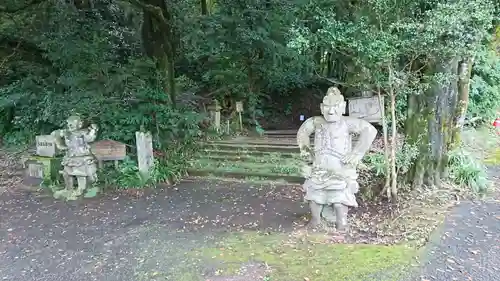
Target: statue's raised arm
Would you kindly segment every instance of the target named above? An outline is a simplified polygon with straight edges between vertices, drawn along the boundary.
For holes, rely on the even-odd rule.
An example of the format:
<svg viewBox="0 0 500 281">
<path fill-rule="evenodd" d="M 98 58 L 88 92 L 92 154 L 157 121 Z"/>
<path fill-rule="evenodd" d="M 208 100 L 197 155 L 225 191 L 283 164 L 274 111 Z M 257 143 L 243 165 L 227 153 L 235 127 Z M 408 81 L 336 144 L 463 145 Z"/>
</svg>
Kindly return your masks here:
<svg viewBox="0 0 500 281">
<path fill-rule="evenodd" d="M 98 128 L 96 124 L 91 124 L 87 130 L 83 135 L 85 142 L 89 143 L 94 142 L 97 136 L 97 134 Z"/>
</svg>

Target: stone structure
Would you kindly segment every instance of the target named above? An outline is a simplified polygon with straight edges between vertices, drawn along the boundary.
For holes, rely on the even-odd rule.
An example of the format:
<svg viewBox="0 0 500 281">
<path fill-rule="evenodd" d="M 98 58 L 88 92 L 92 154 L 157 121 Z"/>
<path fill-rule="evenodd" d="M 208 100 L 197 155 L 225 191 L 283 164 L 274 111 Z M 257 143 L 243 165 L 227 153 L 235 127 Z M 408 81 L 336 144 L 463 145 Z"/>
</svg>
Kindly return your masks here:
<svg viewBox="0 0 500 281">
<path fill-rule="evenodd" d="M 322 218 L 328 223 L 335 223 L 337 230 L 344 230 L 347 226 L 347 219 L 348 207 L 357 207 L 355 195 L 359 188 L 357 181 L 357 165 L 369 149 L 377 133 L 376 129 L 368 122 L 364 120 L 350 117 L 341 116 L 347 106 L 344 98 L 336 87 L 331 87 L 324 98 L 321 107 L 322 116 L 308 118 L 300 127 L 297 134 L 297 141 L 302 155 L 308 163 L 303 168 L 303 175 L 306 179 L 303 185 L 305 195 L 304 199 L 309 202 L 312 218 L 307 226 L 316 227 L 322 224 Z M 359 134 L 359 139 L 353 147 L 352 134 Z M 310 136 L 313 132 L 315 135 L 313 149 L 310 144 Z"/>
<path fill-rule="evenodd" d="M 62 174 L 65 184 L 65 189 L 54 192 L 54 197 L 59 198 L 65 198 L 68 200 L 75 200 L 86 190 L 89 185 L 97 181 L 97 169 L 96 160 L 91 152 L 90 143 L 95 140 L 97 132 L 97 126 L 93 124 L 88 128 L 83 128 L 83 123 L 79 116 L 72 116 L 67 119 L 67 128 L 55 131 L 50 134 L 54 137 L 57 148 L 65 152 L 61 165 L 64 167 L 60 172 Z M 77 181 L 77 189 L 74 188 L 74 177 Z"/>
<path fill-rule="evenodd" d="M 144 179 L 150 178 L 149 177 L 154 164 L 154 162 L 152 136 L 150 132 L 136 132 L 136 142 L 138 162 L 138 167 L 139 171 Z"/>
<path fill-rule="evenodd" d="M 39 187 L 45 180 L 52 181 L 57 181 L 58 177 L 58 171 L 60 168 L 61 158 L 57 157 L 58 152 L 55 146 L 54 138 L 50 135 L 40 135 L 36 137 L 36 147 L 35 154 L 22 157 L 21 162 L 25 171 L 22 183 L 28 187 Z"/>
<path fill-rule="evenodd" d="M 349 98 L 348 103 L 348 115 L 351 117 L 362 119 L 372 123 L 382 124 L 383 111 L 382 107 L 384 103 L 384 96 L 379 97 L 377 96 L 372 96 L 368 97 L 364 95 L 363 97 Z"/>
<path fill-rule="evenodd" d="M 221 112 L 222 108 L 217 100 L 215 100 L 213 105 L 209 106 L 208 109 L 210 113 L 210 119 L 212 123 L 212 125 L 216 130 L 218 132 L 222 131 L 221 130 Z"/>
</svg>

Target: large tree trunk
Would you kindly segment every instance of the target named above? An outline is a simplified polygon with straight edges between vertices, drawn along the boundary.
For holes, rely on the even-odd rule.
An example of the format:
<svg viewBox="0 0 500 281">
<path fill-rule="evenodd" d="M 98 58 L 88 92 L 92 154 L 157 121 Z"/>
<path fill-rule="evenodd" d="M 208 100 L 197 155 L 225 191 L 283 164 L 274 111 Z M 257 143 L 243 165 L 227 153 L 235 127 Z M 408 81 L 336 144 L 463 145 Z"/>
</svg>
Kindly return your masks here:
<svg viewBox="0 0 500 281">
<path fill-rule="evenodd" d="M 424 94 L 410 96 L 408 102 L 408 114 L 406 126 L 406 134 L 408 143 L 419 146 L 420 153 L 415 162 L 413 168 L 409 174 L 409 180 L 417 186 L 423 184 L 440 186 L 441 180 L 445 175 L 448 160 L 447 153 L 453 145 L 453 125 L 457 109 L 457 101 L 458 91 L 456 75 L 458 67 L 458 60 L 454 58 L 445 61 L 437 62 L 428 69 L 430 75 L 434 74 L 444 77 L 448 79 L 433 82 L 429 88 Z"/>
<path fill-rule="evenodd" d="M 156 60 L 158 70 L 164 78 L 164 90 L 169 96 L 171 103 L 175 108 L 176 92 L 177 92 L 175 78 L 175 58 L 179 41 L 175 30 L 175 26 L 171 7 L 167 6 L 166 2 L 161 0 L 129 0 L 143 9 L 142 41 L 148 55 Z"/>
</svg>

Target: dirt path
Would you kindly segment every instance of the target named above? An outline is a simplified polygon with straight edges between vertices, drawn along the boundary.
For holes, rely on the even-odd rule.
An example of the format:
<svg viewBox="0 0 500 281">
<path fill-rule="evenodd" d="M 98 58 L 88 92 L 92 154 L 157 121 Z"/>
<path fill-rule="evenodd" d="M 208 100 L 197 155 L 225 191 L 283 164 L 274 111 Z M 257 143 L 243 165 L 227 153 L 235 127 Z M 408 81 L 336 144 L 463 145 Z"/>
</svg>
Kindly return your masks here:
<svg viewBox="0 0 500 281">
<path fill-rule="evenodd" d="M 113 194 L 93 200 L 82 202 L 56 202 L 51 198 L 36 197 L 32 194 L 6 192 L 0 195 L 0 280 L 18 281 L 41 280 L 105 280 L 114 281 L 169 280 L 196 263 L 195 257 L 190 257 L 187 252 L 200 247 L 207 247 L 226 231 L 257 228 L 272 231 L 286 231 L 298 217 L 306 212 L 300 202 L 289 197 L 290 191 L 283 187 L 275 189 L 271 195 L 269 188 L 238 184 L 226 184 L 219 186 L 214 183 L 183 183 L 177 190 L 169 189 L 155 192 L 139 198 L 130 196 Z M 206 275 L 211 275 L 210 265 L 198 270 L 206 271 Z M 195 277 L 188 275 L 184 281 L 193 281 Z M 197 271 L 190 267 L 190 272 Z"/>
<path fill-rule="evenodd" d="M 425 263 L 421 272 L 421 280 L 434 280 L 441 281 L 464 280 L 493 281 L 500 280 L 500 201 L 492 201 L 488 202 L 468 202 L 460 204 L 447 219 L 443 227 L 441 236 L 436 239 L 429 247 L 429 260 Z"/>
</svg>

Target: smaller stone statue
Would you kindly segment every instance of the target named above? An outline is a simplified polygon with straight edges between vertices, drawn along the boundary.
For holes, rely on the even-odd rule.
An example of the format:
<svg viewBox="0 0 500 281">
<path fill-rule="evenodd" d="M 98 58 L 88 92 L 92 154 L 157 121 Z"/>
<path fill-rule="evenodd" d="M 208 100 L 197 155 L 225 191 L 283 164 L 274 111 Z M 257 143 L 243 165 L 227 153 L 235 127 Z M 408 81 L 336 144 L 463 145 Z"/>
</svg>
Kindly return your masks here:
<svg viewBox="0 0 500 281">
<path fill-rule="evenodd" d="M 59 198 L 63 197 L 69 200 L 76 200 L 87 188 L 91 184 L 97 182 L 97 167 L 96 160 L 91 151 L 89 144 L 95 140 L 97 135 L 97 127 L 94 123 L 88 128 L 83 128 L 83 122 L 79 116 L 72 116 L 67 119 L 67 128 L 54 131 L 51 135 L 54 137 L 57 148 L 65 152 L 62 162 L 63 170 L 59 172 L 62 174 L 65 184 L 65 189 L 54 192 L 54 197 Z M 77 181 L 77 189 L 74 188 L 74 177 Z"/>
<path fill-rule="evenodd" d="M 347 226 L 347 219 L 348 207 L 357 207 L 355 195 L 359 188 L 357 181 L 358 175 L 356 169 L 357 165 L 368 150 L 377 134 L 375 127 L 365 120 L 343 116 L 346 106 L 344 98 L 336 87 L 331 87 L 324 98 L 321 107 L 322 116 L 311 117 L 302 124 L 297 133 L 297 141 L 302 155 L 308 163 L 303 168 L 302 173 L 306 179 L 303 185 L 305 195 L 304 199 L 309 202 L 312 217 L 308 225 L 313 228 L 322 225 L 322 218 L 328 223 L 335 223 L 337 230 L 345 230 Z M 353 147 L 352 140 L 352 134 L 359 134 L 359 139 Z M 310 137 L 311 133 L 315 133 L 314 148 L 310 146 Z"/>
</svg>

